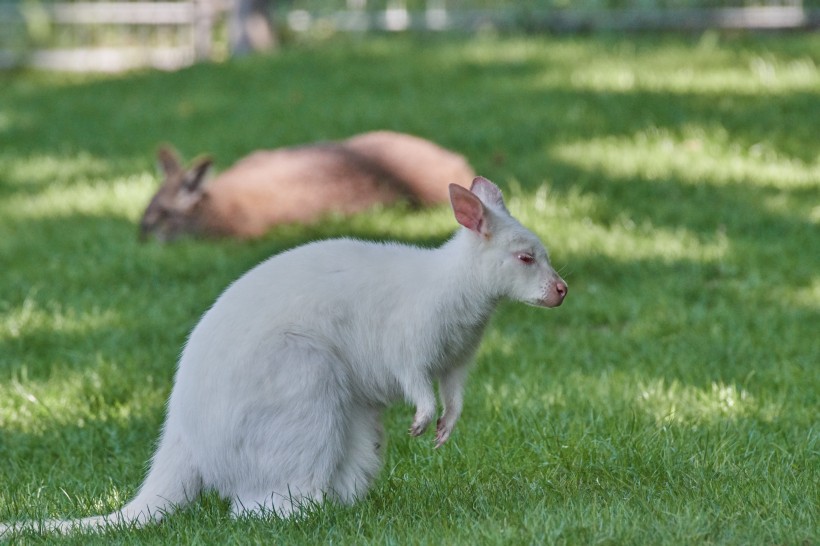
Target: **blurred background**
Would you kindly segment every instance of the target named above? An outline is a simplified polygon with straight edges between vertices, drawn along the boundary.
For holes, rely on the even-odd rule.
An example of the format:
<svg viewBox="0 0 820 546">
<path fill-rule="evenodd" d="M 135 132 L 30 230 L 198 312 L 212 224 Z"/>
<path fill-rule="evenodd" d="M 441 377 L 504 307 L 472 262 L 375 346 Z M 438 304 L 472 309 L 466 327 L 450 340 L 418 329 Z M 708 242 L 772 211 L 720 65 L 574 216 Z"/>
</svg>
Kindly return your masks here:
<svg viewBox="0 0 820 546">
<path fill-rule="evenodd" d="M 220 60 L 252 51 L 274 49 L 288 42 L 324 38 L 335 33 L 396 32 L 419 30 L 435 32 L 478 32 L 511 31 L 570 33 L 601 31 L 701 31 L 709 29 L 782 30 L 814 29 L 820 26 L 820 0 L 585 0 L 574 2 L 567 0 L 170 0 L 159 1 L 107 0 L 0 0 L 0 67 L 33 66 L 41 68 L 77 71 L 118 71 L 140 67 L 175 69 L 205 60 Z"/>
</svg>

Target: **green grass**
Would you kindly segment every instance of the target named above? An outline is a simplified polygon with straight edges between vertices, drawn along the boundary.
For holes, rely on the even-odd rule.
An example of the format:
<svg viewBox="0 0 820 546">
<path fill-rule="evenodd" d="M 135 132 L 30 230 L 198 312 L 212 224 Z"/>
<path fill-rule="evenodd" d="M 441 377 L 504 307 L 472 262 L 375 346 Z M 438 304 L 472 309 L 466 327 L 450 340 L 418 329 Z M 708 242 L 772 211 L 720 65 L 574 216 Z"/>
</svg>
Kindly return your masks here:
<svg viewBox="0 0 820 546">
<path fill-rule="evenodd" d="M 447 447 L 434 452 L 431 437 L 407 438 L 413 408 L 398 405 L 385 415 L 389 438 L 385 468 L 366 500 L 353 507 L 326 506 L 299 521 L 231 521 L 223 502 L 211 495 L 156 527 L 60 539 L 68 543 L 487 544 L 818 544 L 820 461 L 820 138 L 820 34 L 747 37 L 708 34 L 701 37 L 579 38 L 507 37 L 470 40 L 421 37 L 339 39 L 221 65 L 198 66 L 171 74 L 147 72 L 114 77 L 5 73 L 0 81 L 0 520 L 81 516 L 115 509 L 136 491 L 157 435 L 178 355 L 187 333 L 221 290 L 242 272 L 275 252 L 317 238 L 344 235 L 438 245 L 455 226 L 446 208 L 418 213 L 390 207 L 347 220 L 332 218 L 314 227 L 286 226 L 253 243 L 188 241 L 172 246 L 138 245 L 135 223 L 156 184 L 153 153 L 159 142 L 172 141 L 187 156 L 211 152 L 221 169 L 251 150 L 338 137 L 379 127 L 417 133 L 465 153 L 480 172 L 505 188 L 511 210 L 544 239 L 571 289 L 565 305 L 551 312 L 505 303 L 493 319 L 469 382 L 464 415 Z M 27 543 L 54 541 L 27 534 Z"/>
</svg>

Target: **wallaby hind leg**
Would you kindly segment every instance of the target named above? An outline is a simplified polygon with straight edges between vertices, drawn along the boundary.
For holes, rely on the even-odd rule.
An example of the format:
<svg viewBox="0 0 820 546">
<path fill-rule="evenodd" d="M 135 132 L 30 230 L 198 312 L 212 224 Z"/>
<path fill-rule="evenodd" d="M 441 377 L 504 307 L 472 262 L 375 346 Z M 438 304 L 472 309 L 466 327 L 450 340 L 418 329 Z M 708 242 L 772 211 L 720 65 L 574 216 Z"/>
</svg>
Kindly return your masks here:
<svg viewBox="0 0 820 546">
<path fill-rule="evenodd" d="M 333 476 L 331 493 L 340 501 L 346 503 L 352 503 L 365 494 L 381 469 L 386 440 L 379 410 L 373 408 L 361 407 L 352 413 L 348 433 L 345 439 L 345 457 Z"/>
<path fill-rule="evenodd" d="M 316 488 L 321 480 L 314 482 L 314 489 L 304 489 L 291 482 L 286 488 L 280 487 L 270 490 L 260 490 L 243 492 L 232 498 L 231 509 L 233 516 L 252 515 L 262 515 L 273 512 L 282 517 L 288 517 L 323 502 L 327 493 L 335 500 L 349 504 L 364 496 L 381 469 L 385 444 L 385 436 L 379 411 L 371 408 L 360 408 L 347 414 L 349 421 L 344 439 L 344 449 L 339 455 L 338 465 L 329 484 L 322 488 Z M 303 453 L 305 457 L 310 457 L 310 453 Z"/>
<path fill-rule="evenodd" d="M 274 513 L 285 517 L 324 500 L 325 493 L 332 489 L 332 477 L 345 460 L 353 402 L 338 374 L 344 368 L 333 351 L 320 342 L 307 336 L 287 335 L 266 353 L 272 355 L 270 367 L 260 370 L 260 376 L 249 380 L 282 382 L 274 398 L 264 392 L 256 399 L 249 401 L 242 421 L 242 472 L 236 475 L 231 490 L 222 491 L 231 501 L 233 515 Z"/>
</svg>

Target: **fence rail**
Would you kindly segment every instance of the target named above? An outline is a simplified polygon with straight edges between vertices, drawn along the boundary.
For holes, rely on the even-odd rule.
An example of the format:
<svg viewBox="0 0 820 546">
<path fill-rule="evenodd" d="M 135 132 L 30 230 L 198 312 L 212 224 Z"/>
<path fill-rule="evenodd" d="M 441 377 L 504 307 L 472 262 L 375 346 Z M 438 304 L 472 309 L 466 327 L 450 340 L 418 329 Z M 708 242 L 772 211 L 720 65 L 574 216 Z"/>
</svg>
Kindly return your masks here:
<svg viewBox="0 0 820 546">
<path fill-rule="evenodd" d="M 329 16 L 315 18 L 307 10 L 295 10 L 289 14 L 289 25 L 295 30 L 302 31 L 329 19 L 335 28 L 346 31 L 457 30 L 474 30 L 489 26 L 501 29 L 525 28 L 529 30 L 559 32 L 600 31 L 632 31 L 661 30 L 694 31 L 712 29 L 765 30 L 812 29 L 820 27 L 820 9 L 808 9 L 797 6 L 763 6 L 759 7 L 717 8 L 623 9 L 594 10 L 521 10 L 511 9 L 489 10 L 445 10 L 439 8 L 413 12 L 389 9 L 382 12 L 365 12 L 339 11 Z"/>
<path fill-rule="evenodd" d="M 50 11 L 55 24 L 120 24 L 143 25 L 179 24 L 187 24 L 194 20 L 196 13 L 196 6 L 191 2 L 158 2 L 154 3 L 108 2 L 79 2 L 68 4 L 54 4 Z"/>
<path fill-rule="evenodd" d="M 258 7 L 274 0 L 90 1 L 61 1 L 43 4 L 18 2 L 14 4 L 0 1 L 0 68 L 24 64 L 49 69 L 88 71 L 115 71 L 147 66 L 171 70 L 213 57 L 215 25 L 224 24 L 227 13 L 246 13 L 236 3 L 256 2 Z M 426 9 L 407 10 L 404 0 L 391 0 L 381 9 L 368 9 L 366 0 L 347 0 L 347 8 L 318 14 L 294 6 L 276 13 L 282 23 L 298 34 L 328 24 L 340 31 L 474 30 L 486 27 L 505 29 L 522 28 L 555 32 L 669 30 L 695 31 L 709 29 L 820 29 L 820 8 L 805 8 L 800 0 L 792 0 L 785 5 L 708 8 L 578 10 L 568 9 L 525 9 L 514 5 L 496 9 L 469 9 L 469 2 L 458 2 L 459 7 L 450 9 L 445 0 L 426 0 Z M 38 39 L 37 33 L 49 33 L 50 40 Z M 54 38 L 59 32 L 67 33 L 68 38 Z"/>
<path fill-rule="evenodd" d="M 40 68 L 80 71 L 118 71 L 146 66 L 164 69 L 176 69 L 211 57 L 215 18 L 225 11 L 224 3 L 198 0 L 180 2 L 166 1 L 157 2 L 147 1 L 128 2 L 108 1 L 59 2 L 31 7 L 20 4 L 13 6 L 0 4 L 0 68 L 24 64 Z M 11 27 L 17 31 L 17 47 L 2 46 L 3 29 Z M 47 30 L 57 44 L 37 45 L 37 31 L 29 28 L 38 26 Z M 20 40 L 21 28 L 25 37 Z"/>
</svg>

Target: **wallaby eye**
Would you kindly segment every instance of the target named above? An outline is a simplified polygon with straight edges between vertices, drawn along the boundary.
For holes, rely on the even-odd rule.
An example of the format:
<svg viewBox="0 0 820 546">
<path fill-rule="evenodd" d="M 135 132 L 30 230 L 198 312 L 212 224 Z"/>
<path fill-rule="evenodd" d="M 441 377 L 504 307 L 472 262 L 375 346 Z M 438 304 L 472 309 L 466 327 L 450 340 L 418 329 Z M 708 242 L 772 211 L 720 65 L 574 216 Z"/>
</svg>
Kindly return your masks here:
<svg viewBox="0 0 820 546">
<path fill-rule="evenodd" d="M 519 261 L 525 264 L 531 264 L 535 262 L 535 258 L 533 254 L 528 252 L 519 252 L 516 257 Z"/>
</svg>

